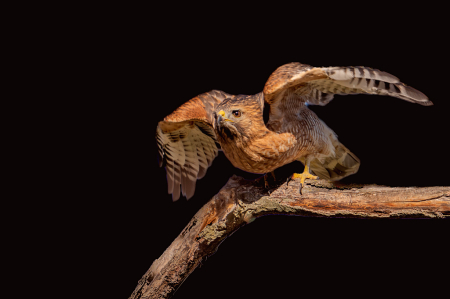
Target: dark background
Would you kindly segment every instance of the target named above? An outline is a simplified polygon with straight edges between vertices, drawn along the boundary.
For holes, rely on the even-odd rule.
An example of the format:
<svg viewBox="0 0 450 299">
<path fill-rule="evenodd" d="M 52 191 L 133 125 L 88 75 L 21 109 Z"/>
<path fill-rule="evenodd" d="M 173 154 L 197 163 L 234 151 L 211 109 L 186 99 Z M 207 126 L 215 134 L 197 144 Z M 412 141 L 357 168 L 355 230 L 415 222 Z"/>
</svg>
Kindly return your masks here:
<svg viewBox="0 0 450 299">
<path fill-rule="evenodd" d="M 256 177 L 233 168 L 221 152 L 203 179 L 198 181 L 194 197 L 173 202 L 168 194 L 164 168 L 158 168 L 155 134 L 157 123 L 187 100 L 209 90 L 218 89 L 231 94 L 254 94 L 260 92 L 270 74 L 279 66 L 295 61 L 316 66 L 367 66 L 385 71 L 399 77 L 401 81 L 425 93 L 435 105 L 426 107 L 389 97 L 363 95 L 338 96 L 325 107 L 311 107 L 325 123 L 337 133 L 341 142 L 360 158 L 362 164 L 358 173 L 347 178 L 345 182 L 370 183 L 392 186 L 425 186 L 449 185 L 448 132 L 447 65 L 444 38 L 430 25 L 419 24 L 412 18 L 397 19 L 393 14 L 375 18 L 361 16 L 353 20 L 366 24 L 360 29 L 351 22 L 343 24 L 330 17 L 317 29 L 311 24 L 285 24 L 286 28 L 273 29 L 271 21 L 242 24 L 244 18 L 235 15 L 230 21 L 235 27 L 210 25 L 223 21 L 212 16 L 176 25 L 163 21 L 141 34 L 132 34 L 129 39 L 133 42 L 120 57 L 122 83 L 116 81 L 107 86 L 111 94 L 110 98 L 99 93 L 103 105 L 93 107 L 91 115 L 98 118 L 99 125 L 92 133 L 92 145 L 83 149 L 94 162 L 81 184 L 94 188 L 87 197 L 86 213 L 97 223 L 90 230 L 86 249 L 94 260 L 98 277 L 108 277 L 106 284 L 118 298 L 127 298 L 133 291 L 141 277 L 178 235 L 197 211 L 235 174 L 250 178 Z M 441 289 L 448 236 L 448 220 L 431 220 L 417 219 L 383 220 L 333 219 L 277 216 L 266 216 L 242 228 L 221 244 L 217 252 L 196 269 L 177 291 L 175 298 L 282 297 L 312 292 L 325 296 L 342 294 L 353 296 L 380 294 L 408 295 L 420 292 L 437 292 Z M 281 169 L 282 176 L 303 169 L 301 163 L 294 163 Z"/>
</svg>

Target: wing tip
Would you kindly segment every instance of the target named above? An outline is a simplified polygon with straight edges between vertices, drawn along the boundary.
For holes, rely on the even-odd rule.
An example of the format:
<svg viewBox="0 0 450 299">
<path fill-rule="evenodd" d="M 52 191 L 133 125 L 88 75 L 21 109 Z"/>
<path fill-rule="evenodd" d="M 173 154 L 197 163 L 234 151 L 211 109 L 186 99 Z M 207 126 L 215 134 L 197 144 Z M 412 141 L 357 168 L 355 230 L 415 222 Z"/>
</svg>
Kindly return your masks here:
<svg viewBox="0 0 450 299">
<path fill-rule="evenodd" d="M 430 106 L 434 105 L 425 94 L 418 90 L 414 88 L 403 83 L 395 84 L 395 85 L 400 88 L 400 94 L 409 97 L 415 103 L 425 106 Z"/>
<path fill-rule="evenodd" d="M 433 106 L 434 104 L 433 102 L 427 99 L 426 101 L 421 101 L 416 103 L 423 105 L 424 106 Z"/>
</svg>

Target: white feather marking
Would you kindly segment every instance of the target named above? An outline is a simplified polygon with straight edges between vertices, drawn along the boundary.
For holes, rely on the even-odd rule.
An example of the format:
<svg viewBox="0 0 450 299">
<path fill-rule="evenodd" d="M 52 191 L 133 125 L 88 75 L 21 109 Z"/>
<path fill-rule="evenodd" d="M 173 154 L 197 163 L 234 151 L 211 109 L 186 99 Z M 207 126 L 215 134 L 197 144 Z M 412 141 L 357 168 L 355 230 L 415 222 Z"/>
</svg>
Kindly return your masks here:
<svg viewBox="0 0 450 299">
<path fill-rule="evenodd" d="M 400 82 L 398 78 L 386 72 L 381 71 L 376 69 L 372 69 L 367 67 L 325 67 L 327 68 L 322 68 L 330 78 L 336 80 L 340 81 L 344 80 L 349 80 L 353 78 L 365 78 L 378 80 L 387 82 L 392 83 L 396 83 Z"/>
</svg>

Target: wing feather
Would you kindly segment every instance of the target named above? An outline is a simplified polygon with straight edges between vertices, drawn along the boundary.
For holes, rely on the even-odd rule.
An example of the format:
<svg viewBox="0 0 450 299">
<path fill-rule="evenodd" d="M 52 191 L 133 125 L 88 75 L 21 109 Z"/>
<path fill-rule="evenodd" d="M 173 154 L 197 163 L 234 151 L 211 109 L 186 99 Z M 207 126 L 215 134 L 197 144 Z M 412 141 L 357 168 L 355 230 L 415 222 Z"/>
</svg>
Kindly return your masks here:
<svg viewBox="0 0 450 299">
<path fill-rule="evenodd" d="M 272 73 L 265 85 L 264 92 L 266 102 L 270 104 L 283 99 L 284 90 L 290 89 L 300 96 L 299 98 L 309 104 L 321 105 L 325 105 L 333 99 L 334 94 L 344 95 L 366 93 L 364 94 L 385 95 L 398 98 L 415 103 L 427 106 L 433 103 L 421 92 L 400 82 L 398 78 L 388 73 L 379 70 L 361 66 L 355 67 L 329 67 L 315 68 L 308 65 L 297 63 L 291 63 L 282 66 Z"/>
<path fill-rule="evenodd" d="M 218 154 L 217 140 L 212 126 L 214 107 L 219 103 L 225 99 L 233 96 L 221 91 L 214 90 L 198 96 L 185 103 L 158 123 L 156 134 L 160 166 L 165 166 L 166 170 L 168 186 L 168 193 L 172 195 L 172 199 L 175 201 L 179 199 L 180 193 L 188 199 L 192 197 L 195 192 L 196 180 L 202 178 L 206 173 L 207 169 Z"/>
<path fill-rule="evenodd" d="M 364 78 L 373 79 L 386 82 L 392 83 L 396 83 L 400 82 L 398 78 L 388 73 L 379 70 L 361 66 L 355 67 L 330 67 L 322 68 L 328 76 L 329 78 L 334 80 L 339 81 L 351 80 L 357 78 Z"/>
</svg>

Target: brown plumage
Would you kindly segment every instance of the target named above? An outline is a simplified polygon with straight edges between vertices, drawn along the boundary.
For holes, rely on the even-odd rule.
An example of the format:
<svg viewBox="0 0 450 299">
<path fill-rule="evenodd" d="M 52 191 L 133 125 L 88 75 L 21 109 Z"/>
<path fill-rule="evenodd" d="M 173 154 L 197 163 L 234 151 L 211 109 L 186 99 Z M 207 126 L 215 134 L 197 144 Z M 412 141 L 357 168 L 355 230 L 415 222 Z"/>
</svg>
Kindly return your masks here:
<svg viewBox="0 0 450 299">
<path fill-rule="evenodd" d="M 360 162 L 358 158 L 339 142 L 335 133 L 308 108 L 307 104 L 324 105 L 333 99 L 333 94 L 354 94 L 361 93 L 381 95 L 387 95 L 423 105 L 433 105 L 424 94 L 400 82 L 396 77 L 381 71 L 365 67 L 326 67 L 318 68 L 298 63 L 290 63 L 280 67 L 271 74 L 262 92 L 255 95 L 231 95 L 221 91 L 214 90 L 200 95 L 186 102 L 158 124 L 156 136 L 159 150 L 161 164 L 166 166 L 169 193 L 177 200 L 181 193 L 188 199 L 193 196 L 197 179 L 202 178 L 218 153 L 219 146 L 234 166 L 248 172 L 265 174 L 296 160 L 305 164 L 305 174 L 310 169 L 321 179 L 338 180 L 357 172 Z M 264 125 L 263 118 L 264 101 L 270 105 L 269 121 Z"/>
</svg>

